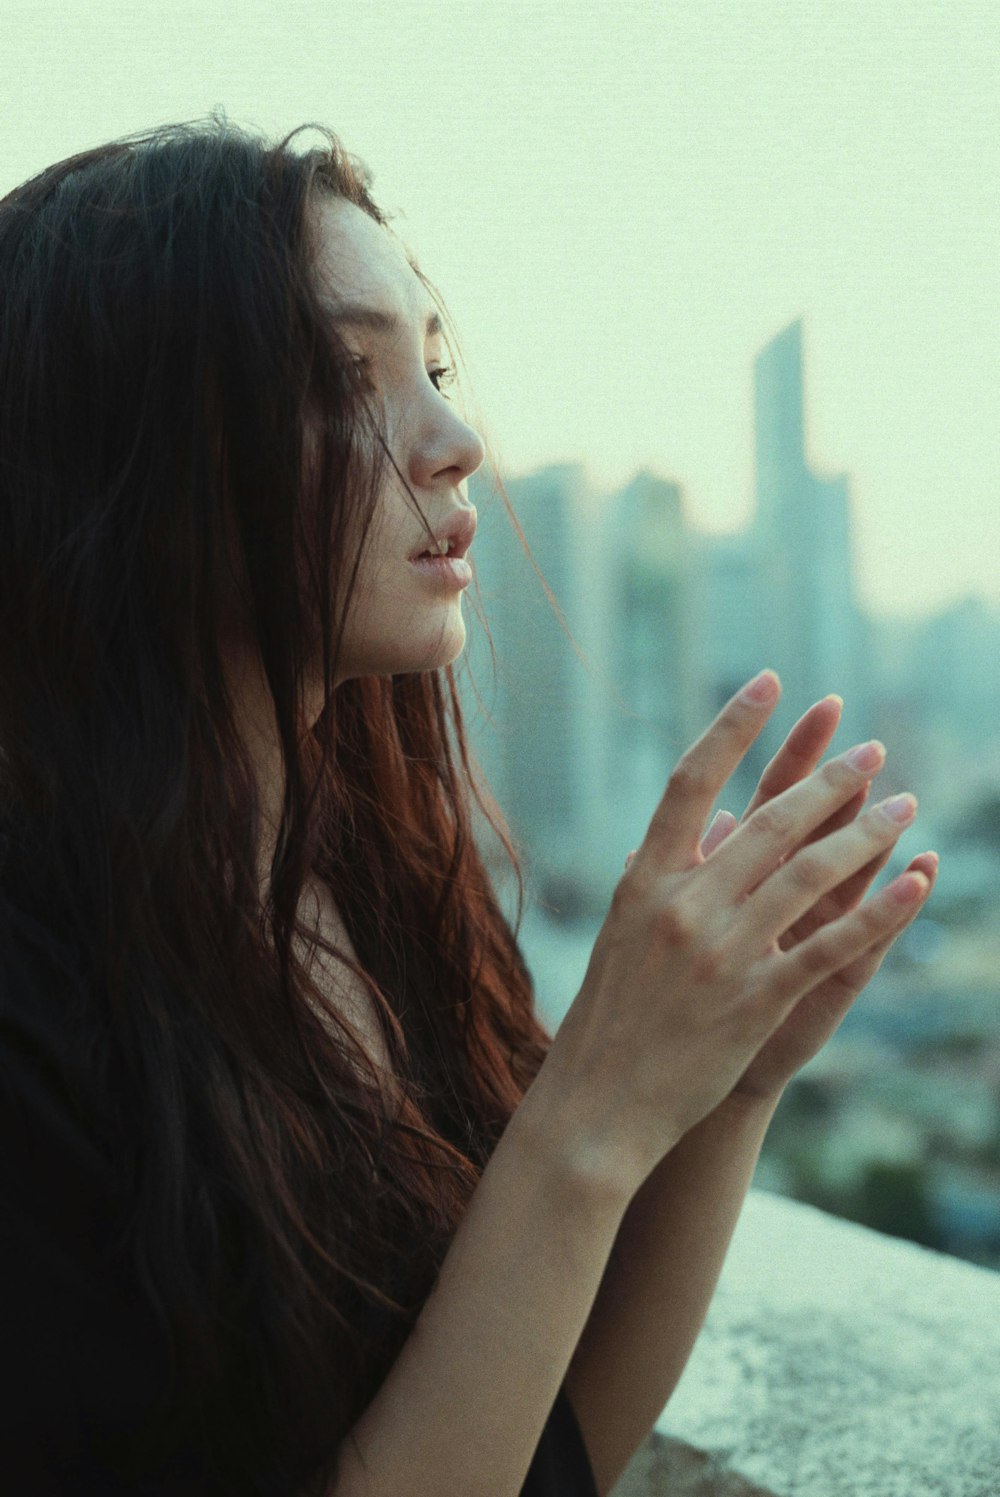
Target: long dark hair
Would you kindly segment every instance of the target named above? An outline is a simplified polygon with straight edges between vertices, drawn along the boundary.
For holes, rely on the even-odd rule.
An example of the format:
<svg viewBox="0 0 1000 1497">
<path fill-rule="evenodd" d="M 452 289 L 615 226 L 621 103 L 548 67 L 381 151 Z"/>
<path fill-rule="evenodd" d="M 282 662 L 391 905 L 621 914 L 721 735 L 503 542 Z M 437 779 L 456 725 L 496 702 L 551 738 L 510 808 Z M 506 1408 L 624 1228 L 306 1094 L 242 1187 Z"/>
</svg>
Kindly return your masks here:
<svg viewBox="0 0 1000 1497">
<path fill-rule="evenodd" d="M 48 168 L 0 200 L 0 807 L 6 832 L 5 888 L 27 898 L 78 955 L 93 1006 L 90 1057 L 129 1211 L 115 1248 L 151 1303 L 169 1348 L 173 1382 L 164 1403 L 182 1394 L 222 1481 L 237 1491 L 324 1490 L 342 1437 L 374 1395 L 417 1317 L 484 1164 L 542 1061 L 551 1038 L 534 1014 L 531 978 L 518 948 L 523 886 L 512 835 L 467 747 L 453 669 L 346 680 L 333 691 L 341 633 L 390 455 L 375 411 L 318 298 L 310 206 L 324 192 L 348 199 L 392 232 L 370 196 L 371 174 L 322 126 L 327 145 L 301 154 L 258 137 L 216 116 L 108 142 Z M 224 678 L 219 639 L 234 596 L 242 600 L 272 695 L 287 784 L 268 897 L 262 904 L 257 863 L 262 809 Z M 370 992 L 404 1098 L 395 1106 L 351 1030 L 331 1031 L 295 939 L 343 959 Z M 356 965 L 296 919 L 305 878 L 329 885 L 359 959 Z M 511 928 L 473 836 L 473 798 L 502 843 L 517 875 L 518 917 Z M 301 730 L 304 681 L 322 659 L 323 709 L 311 729 Z"/>
</svg>

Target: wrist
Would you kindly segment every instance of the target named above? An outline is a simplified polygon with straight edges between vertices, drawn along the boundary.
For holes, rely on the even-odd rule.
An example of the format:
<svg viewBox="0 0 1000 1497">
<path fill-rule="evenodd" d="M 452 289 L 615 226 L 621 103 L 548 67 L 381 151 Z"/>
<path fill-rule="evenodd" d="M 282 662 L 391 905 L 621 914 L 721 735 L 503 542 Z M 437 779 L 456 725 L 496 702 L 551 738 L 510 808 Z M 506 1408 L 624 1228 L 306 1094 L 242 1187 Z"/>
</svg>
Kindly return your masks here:
<svg viewBox="0 0 1000 1497">
<path fill-rule="evenodd" d="M 734 1089 L 703 1121 L 715 1120 L 720 1126 L 743 1128 L 748 1126 L 766 1129 L 774 1115 L 784 1091 L 783 1086 L 780 1090 L 768 1093 L 748 1091 L 744 1092 Z"/>
<path fill-rule="evenodd" d="M 562 1086 L 554 1070 L 546 1071 L 543 1064 L 508 1125 L 537 1170 L 546 1173 L 559 1193 L 593 1208 L 623 1215 L 645 1176 L 627 1148 L 591 1125 L 586 1109 L 579 1105 L 573 1092 Z"/>
</svg>

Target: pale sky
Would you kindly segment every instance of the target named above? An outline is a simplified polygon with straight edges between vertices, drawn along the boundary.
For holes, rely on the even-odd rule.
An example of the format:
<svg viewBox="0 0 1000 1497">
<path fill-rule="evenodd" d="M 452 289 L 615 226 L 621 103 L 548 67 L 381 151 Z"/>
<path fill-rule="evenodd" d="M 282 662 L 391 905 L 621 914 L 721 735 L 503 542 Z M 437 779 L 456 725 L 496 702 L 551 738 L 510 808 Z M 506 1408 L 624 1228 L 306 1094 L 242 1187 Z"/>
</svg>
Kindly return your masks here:
<svg viewBox="0 0 1000 1497">
<path fill-rule="evenodd" d="M 722 0 L 683 3 L 496 0 L 285 0 L 175 0 L 161 7 L 64 0 L 54 9 L 6 0 L 0 20 L 0 193 L 55 160 L 125 132 L 204 116 L 220 104 L 234 123 L 261 128 L 274 138 L 311 119 L 328 124 L 374 171 L 373 194 L 441 291 L 457 324 L 477 414 L 506 474 L 554 461 L 583 461 L 595 484 L 618 485 L 643 464 L 683 484 L 691 524 L 718 533 L 745 525 L 752 501 L 752 364 L 758 350 L 793 318 L 804 318 L 809 454 L 819 471 L 851 473 L 861 601 L 874 613 L 918 614 L 975 592 L 1000 607 L 1000 7 L 991 0 Z"/>
</svg>

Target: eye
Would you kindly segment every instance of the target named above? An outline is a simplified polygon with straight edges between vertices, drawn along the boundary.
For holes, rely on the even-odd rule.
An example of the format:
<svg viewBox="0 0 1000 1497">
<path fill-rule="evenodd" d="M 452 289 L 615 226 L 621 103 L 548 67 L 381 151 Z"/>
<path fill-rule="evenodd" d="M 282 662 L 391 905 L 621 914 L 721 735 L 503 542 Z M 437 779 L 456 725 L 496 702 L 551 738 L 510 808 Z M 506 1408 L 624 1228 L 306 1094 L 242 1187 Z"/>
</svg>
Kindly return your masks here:
<svg viewBox="0 0 1000 1497">
<path fill-rule="evenodd" d="M 439 393 L 445 394 L 443 387 L 453 384 L 456 378 L 454 366 L 443 366 L 429 372 L 429 376 Z"/>
<path fill-rule="evenodd" d="M 352 359 L 352 366 L 356 374 L 358 382 L 363 388 L 370 389 L 374 387 L 368 376 L 370 368 L 370 359 L 364 355 L 354 355 Z"/>
<path fill-rule="evenodd" d="M 442 366 L 428 372 L 435 389 L 440 393 L 445 394 L 445 387 L 455 383 L 456 373 L 453 366 Z M 371 361 L 367 355 L 353 355 L 352 360 L 352 365 L 362 387 L 370 389 L 375 387 L 370 377 Z"/>
</svg>

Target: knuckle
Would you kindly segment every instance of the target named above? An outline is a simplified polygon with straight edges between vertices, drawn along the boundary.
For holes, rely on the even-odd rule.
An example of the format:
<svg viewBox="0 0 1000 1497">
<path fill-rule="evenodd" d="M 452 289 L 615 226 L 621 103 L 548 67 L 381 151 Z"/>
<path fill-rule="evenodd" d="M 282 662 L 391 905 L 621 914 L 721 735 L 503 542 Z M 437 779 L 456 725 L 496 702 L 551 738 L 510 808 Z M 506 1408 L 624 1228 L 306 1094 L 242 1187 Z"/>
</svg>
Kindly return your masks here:
<svg viewBox="0 0 1000 1497">
<path fill-rule="evenodd" d="M 819 977 L 829 972 L 837 963 L 836 953 L 830 937 L 822 934 L 813 937 L 796 951 L 796 966 L 804 975 Z"/>
<path fill-rule="evenodd" d="M 792 832 L 792 817 L 788 807 L 776 799 L 767 803 L 757 810 L 746 825 L 753 825 L 758 834 L 770 840 L 785 840 Z"/>
<path fill-rule="evenodd" d="M 620 915 L 634 906 L 638 897 L 636 877 L 627 870 L 618 881 L 612 894 L 610 905 L 610 909 L 615 915 Z"/>
<path fill-rule="evenodd" d="M 845 995 L 852 997 L 857 995 L 859 988 L 858 982 L 848 977 L 841 971 L 834 971 L 829 974 L 827 981 L 832 985 L 833 991 L 841 998 Z M 868 979 L 875 974 L 873 969 Z"/>
<path fill-rule="evenodd" d="M 699 760 L 686 755 L 679 760 L 670 776 L 668 784 L 675 795 L 686 796 L 700 796 L 710 788 L 710 781 L 706 766 Z"/>
<path fill-rule="evenodd" d="M 868 900 L 858 906 L 854 913 L 855 922 L 871 940 L 884 936 L 887 923 L 891 923 L 893 912 L 885 903 Z"/>
<path fill-rule="evenodd" d="M 825 886 L 827 871 L 825 861 L 820 854 L 809 849 L 803 849 L 785 865 L 788 877 L 796 888 L 809 895 L 819 893 Z"/>
<path fill-rule="evenodd" d="M 821 778 L 833 789 L 838 792 L 845 793 L 852 792 L 857 793 L 860 771 L 851 767 L 844 758 L 835 758 L 826 762 L 818 772 Z"/>
<path fill-rule="evenodd" d="M 896 820 L 884 809 L 884 803 L 879 803 L 867 808 L 862 819 L 873 840 L 883 846 L 887 840 L 896 840 L 907 828 L 907 824 Z"/>
<path fill-rule="evenodd" d="M 695 934 L 696 923 L 692 912 L 676 898 L 671 898 L 662 903 L 654 915 L 653 930 L 656 937 L 663 945 L 672 948 L 682 947 L 690 944 Z"/>
<path fill-rule="evenodd" d="M 697 951 L 692 960 L 690 972 L 692 980 L 696 983 L 709 983 L 714 981 L 722 975 L 726 968 L 726 962 L 725 953 L 720 948 L 708 947 Z"/>
</svg>

